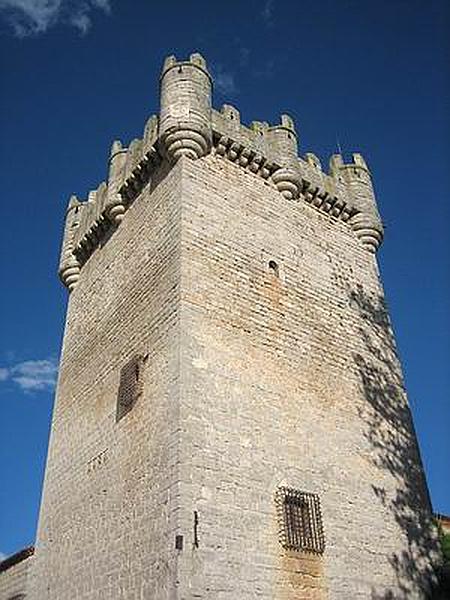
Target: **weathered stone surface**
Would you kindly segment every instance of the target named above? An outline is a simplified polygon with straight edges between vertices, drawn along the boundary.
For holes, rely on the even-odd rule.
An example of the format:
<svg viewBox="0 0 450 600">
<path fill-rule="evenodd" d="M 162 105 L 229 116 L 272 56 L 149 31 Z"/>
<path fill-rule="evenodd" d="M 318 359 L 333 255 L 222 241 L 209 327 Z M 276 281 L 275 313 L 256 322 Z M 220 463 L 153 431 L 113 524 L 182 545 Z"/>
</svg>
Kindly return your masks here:
<svg viewBox="0 0 450 600">
<path fill-rule="evenodd" d="M 32 548 L 24 551 L 25 553 L 25 558 L 21 557 L 19 561 L 5 569 L 0 568 L 0 600 L 21 600 L 26 597 L 28 589 L 28 578 L 33 558 L 32 552 Z"/>
<path fill-rule="evenodd" d="M 376 262 L 347 226 L 302 203 L 289 202 L 262 181 L 223 160 L 211 157 L 201 162 L 184 162 L 183 187 L 181 319 L 182 382 L 181 419 L 185 429 L 183 447 L 188 499 L 183 504 L 188 528 L 190 506 L 199 511 L 203 543 L 210 552 L 196 562 L 196 585 L 216 591 L 210 597 L 251 598 L 256 590 L 264 598 L 324 597 L 325 588 L 329 598 L 425 597 L 424 577 L 417 571 L 418 582 L 411 582 L 407 567 L 416 569 L 415 552 L 426 562 L 431 540 L 418 531 L 429 519 L 428 500 L 391 330 L 384 304 Z M 311 573 L 304 556 L 288 557 L 279 548 L 273 494 L 280 484 L 321 494 L 327 549 Z M 186 587 L 190 581 L 192 565 L 187 558 L 185 567 Z M 278 278 L 268 266 L 271 259 L 279 265 Z"/>
<path fill-rule="evenodd" d="M 94 253 L 84 267 L 69 304 L 39 527 L 35 569 L 30 594 L 34 599 L 92 598 L 105 599 L 166 597 L 175 584 L 176 558 L 173 548 L 179 500 L 177 473 L 179 370 L 178 364 L 180 253 L 180 163 L 166 177 L 128 209 L 122 225 L 99 252 Z M 134 354 L 145 354 L 144 393 L 126 416 L 116 423 L 116 407 L 120 370 Z"/>
<path fill-rule="evenodd" d="M 193 54 L 189 62 L 166 61 L 163 97 L 164 126 L 162 138 L 154 118 L 142 141 L 133 142 L 126 154 L 117 143 L 108 183 L 76 214 L 68 212 L 75 231 L 66 228 L 61 278 L 75 256 L 78 269 L 70 296 L 35 557 L 28 595 L 34 600 L 142 600 L 146 599 L 283 600 L 424 599 L 429 585 L 434 544 L 427 490 L 375 257 L 382 229 L 367 168 L 359 154 L 350 169 L 335 158 L 329 175 L 323 173 L 315 155 L 296 158 L 296 135 L 292 121 L 285 115 L 279 127 L 257 122 L 245 129 L 234 107 L 210 112 L 208 75 L 202 58 Z M 291 551 L 281 547 L 275 495 L 279 485 L 319 494 L 327 546 L 323 556 Z M 143 356 L 143 391 L 131 409 L 117 421 L 117 395 L 121 368 L 135 355 Z M 184 80 L 180 93 L 171 78 Z"/>
</svg>

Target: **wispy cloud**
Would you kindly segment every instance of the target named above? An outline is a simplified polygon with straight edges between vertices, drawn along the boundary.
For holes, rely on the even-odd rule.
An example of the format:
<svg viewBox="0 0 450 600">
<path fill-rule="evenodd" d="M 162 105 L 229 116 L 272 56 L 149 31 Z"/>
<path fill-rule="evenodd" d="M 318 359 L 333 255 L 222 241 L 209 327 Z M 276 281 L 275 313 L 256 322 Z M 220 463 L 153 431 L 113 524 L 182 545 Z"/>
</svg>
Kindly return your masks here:
<svg viewBox="0 0 450 600">
<path fill-rule="evenodd" d="M 57 373 L 57 362 L 52 358 L 50 359 L 32 360 L 21 362 L 11 366 L 0 368 L 0 382 L 12 382 L 19 386 L 24 392 L 47 391 L 51 391 L 55 388 Z"/>
<path fill-rule="evenodd" d="M 7 555 L 0 551 L 0 562 L 6 559 L 7 557 Z"/>
<path fill-rule="evenodd" d="M 238 93 L 238 89 L 235 80 L 234 75 L 230 72 L 225 70 L 220 65 L 216 67 L 213 66 L 212 70 L 215 88 L 221 94 L 225 96 L 233 96 Z"/>
<path fill-rule="evenodd" d="M 265 0 L 261 14 L 262 18 L 265 22 L 268 25 L 272 25 L 273 23 L 274 0 Z"/>
<path fill-rule="evenodd" d="M 44 33 L 49 29 L 59 23 L 75 27 L 81 34 L 85 34 L 90 29 L 92 21 L 91 16 L 92 9 L 99 9 L 106 13 L 111 12 L 110 0 L 0 0 L 0 11 L 11 26 L 16 36 L 21 38 Z"/>
<path fill-rule="evenodd" d="M 245 67 L 249 64 L 250 52 L 249 48 L 240 45 L 239 50 L 239 63 L 241 67 Z"/>
</svg>

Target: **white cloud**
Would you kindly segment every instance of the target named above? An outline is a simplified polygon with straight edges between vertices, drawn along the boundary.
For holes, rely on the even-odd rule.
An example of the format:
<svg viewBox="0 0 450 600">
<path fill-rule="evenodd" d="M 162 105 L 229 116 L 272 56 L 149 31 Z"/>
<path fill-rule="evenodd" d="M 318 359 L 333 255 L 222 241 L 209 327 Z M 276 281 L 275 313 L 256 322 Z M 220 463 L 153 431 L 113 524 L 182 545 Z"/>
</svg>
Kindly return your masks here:
<svg viewBox="0 0 450 600">
<path fill-rule="evenodd" d="M 91 18 L 90 14 L 93 9 L 99 9 L 106 13 L 110 13 L 110 0 L 0 0 L 0 10 L 12 27 L 16 36 L 23 37 L 45 33 L 50 28 L 58 23 L 68 24 L 78 29 L 81 34 L 85 34 L 91 26 Z"/>
<path fill-rule="evenodd" d="M 1 552 L 0 553 L 0 562 L 6 559 L 7 557 L 7 555 Z"/>
<path fill-rule="evenodd" d="M 263 19 L 268 25 L 272 24 L 273 20 L 273 16 L 274 0 L 265 0 L 261 14 L 261 15 Z"/>
<path fill-rule="evenodd" d="M 80 32 L 83 35 L 87 33 L 91 25 L 91 20 L 87 14 L 83 12 L 80 12 L 75 14 L 70 17 L 70 24 L 77 28 Z"/>
<path fill-rule="evenodd" d="M 49 391 L 53 390 L 56 384 L 57 370 L 57 365 L 55 359 L 45 359 L 41 360 L 33 360 L 21 362 L 9 367 L 4 367 L 0 368 L 0 381 L 11 381 L 18 385 L 22 390 L 27 392 L 40 391 Z"/>
<path fill-rule="evenodd" d="M 105 12 L 109 13 L 111 8 L 110 5 L 110 0 L 92 0 L 92 4 L 98 8 L 99 8 L 105 11 Z"/>
<path fill-rule="evenodd" d="M 249 64 L 250 52 L 249 48 L 243 46 L 239 46 L 239 60 L 240 66 L 244 67 L 248 65 Z"/>
<path fill-rule="evenodd" d="M 233 74 L 223 70 L 220 66 L 213 70 L 213 75 L 215 87 L 219 93 L 226 96 L 229 95 L 236 95 L 238 91 Z"/>
</svg>

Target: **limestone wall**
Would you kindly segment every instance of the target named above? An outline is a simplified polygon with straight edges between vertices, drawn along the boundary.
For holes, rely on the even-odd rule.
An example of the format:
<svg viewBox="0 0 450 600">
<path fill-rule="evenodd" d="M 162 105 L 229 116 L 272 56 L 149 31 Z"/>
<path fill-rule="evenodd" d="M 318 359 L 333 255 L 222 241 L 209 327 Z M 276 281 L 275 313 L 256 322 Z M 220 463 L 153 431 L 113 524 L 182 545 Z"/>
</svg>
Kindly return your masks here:
<svg viewBox="0 0 450 600">
<path fill-rule="evenodd" d="M 180 189 L 179 166 L 175 166 L 141 196 L 128 210 L 122 226 L 84 266 L 76 287 L 70 297 L 39 525 L 35 568 L 30 588 L 32 600 L 137 600 L 168 597 L 176 579 L 176 557 L 173 551 L 179 501 L 176 478 L 179 377 L 178 311 L 180 256 Z M 143 394 L 129 413 L 116 423 L 116 408 L 120 369 L 137 352 L 145 357 Z"/>
<path fill-rule="evenodd" d="M 186 598 L 299 600 L 303 599 L 424 598 L 431 538 L 424 532 L 430 515 L 427 494 L 374 255 L 366 252 L 351 229 L 310 206 L 285 199 L 264 182 L 224 159 L 212 157 L 183 164 L 181 332 L 182 519 L 191 544 L 179 564 Z M 323 557 L 286 551 L 280 546 L 274 494 L 280 484 L 321 495 L 327 549 Z M 193 545 L 193 511 L 198 512 L 198 548 Z M 278 276 L 269 266 L 269 260 L 277 262 Z"/>
<path fill-rule="evenodd" d="M 72 195 L 68 206 L 58 275 L 70 291 L 74 289 L 82 267 L 89 257 L 120 224 L 128 207 L 152 178 L 162 159 L 174 164 L 181 156 L 197 159 L 212 152 L 226 158 L 252 173 L 266 180 L 287 199 L 301 200 L 313 205 L 334 218 L 339 218 L 349 223 L 364 247 L 370 252 L 376 252 L 383 238 L 383 227 L 378 210 L 369 169 L 363 157 L 355 152 L 350 163 L 345 163 L 341 155 L 332 155 L 328 174 L 323 170 L 319 158 L 309 151 L 303 157 L 298 155 L 298 135 L 293 119 L 287 114 L 280 115 L 280 123 L 270 125 L 265 121 L 253 121 L 248 127 L 241 123 L 239 111 L 226 103 L 219 111 L 212 109 L 212 81 L 204 58 L 199 53 L 192 53 L 188 60 L 180 60 L 170 55 L 164 62 L 160 82 L 160 114 L 151 116 L 146 122 L 142 138 L 135 139 L 125 148 L 119 140 L 114 141 L 111 149 L 107 181 L 103 182 L 82 201 Z"/>
<path fill-rule="evenodd" d="M 218 153 L 195 160 L 182 155 L 173 167 L 163 163 L 124 214 L 122 223 L 86 260 L 70 299 L 38 537 L 38 548 L 30 591 L 33 600 L 75 600 L 196 598 L 289 600 L 425 598 L 432 542 L 429 526 L 429 501 L 375 258 L 364 246 L 351 226 L 311 204 L 283 196 L 271 183 Z M 287 551 L 280 545 L 275 493 L 283 485 L 320 495 L 327 547 L 323 556 Z M 130 412 L 116 423 L 116 406 L 120 369 L 135 352 L 145 356 L 144 393 Z"/>
<path fill-rule="evenodd" d="M 283 114 L 279 126 L 256 121 L 250 128 L 241 125 L 238 111 L 226 104 L 220 112 L 211 110 L 209 77 L 203 58 L 194 53 L 187 62 L 169 58 L 164 65 L 160 118 L 149 119 L 142 140 L 134 140 L 127 149 L 114 142 L 108 180 L 84 201 L 70 200 L 59 273 L 70 295 L 30 593 L 32 600 L 251 600 L 425 599 L 434 544 L 428 495 L 374 253 L 384 234 L 367 165 L 358 154 L 348 166 L 333 156 L 330 174 L 324 174 L 315 155 L 297 156 L 297 134 L 290 118 Z M 320 495 L 327 546 L 323 555 L 288 551 L 280 545 L 275 493 L 281 485 Z M 143 391 L 132 408 L 117 421 L 117 399 L 121 370 L 136 353 L 143 359 Z"/>
<path fill-rule="evenodd" d="M 32 551 L 25 553 L 25 558 L 3 570 L 0 567 L 0 600 L 23 600 L 28 597 L 27 593 L 28 589 L 28 577 L 33 558 Z"/>
</svg>

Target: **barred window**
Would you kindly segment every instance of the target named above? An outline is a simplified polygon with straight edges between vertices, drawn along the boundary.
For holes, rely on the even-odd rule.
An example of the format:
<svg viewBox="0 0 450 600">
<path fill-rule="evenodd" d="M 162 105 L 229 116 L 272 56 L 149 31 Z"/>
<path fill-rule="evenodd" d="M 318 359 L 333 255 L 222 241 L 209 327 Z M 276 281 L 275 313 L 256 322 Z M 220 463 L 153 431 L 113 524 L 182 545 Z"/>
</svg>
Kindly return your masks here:
<svg viewBox="0 0 450 600">
<path fill-rule="evenodd" d="M 120 373 L 120 377 L 117 401 L 116 418 L 117 422 L 130 411 L 138 398 L 142 394 L 143 388 L 143 379 L 142 375 L 143 367 L 143 357 L 139 355 L 135 355 L 123 366 Z"/>
<path fill-rule="evenodd" d="M 277 490 L 276 499 L 280 529 L 280 543 L 287 549 L 299 551 L 305 551 L 320 554 L 324 552 L 325 544 L 319 496 L 316 494 L 304 492 L 292 488 L 282 487 Z"/>
</svg>

